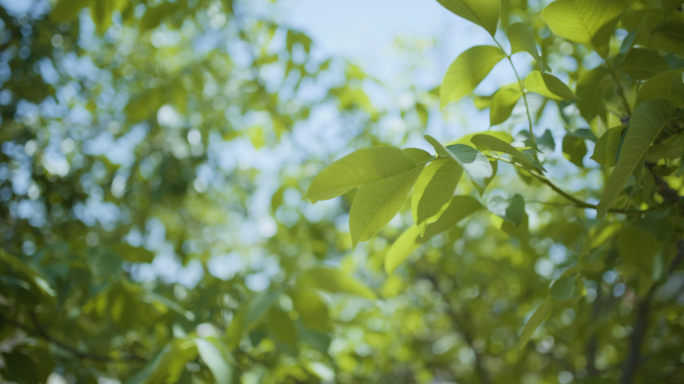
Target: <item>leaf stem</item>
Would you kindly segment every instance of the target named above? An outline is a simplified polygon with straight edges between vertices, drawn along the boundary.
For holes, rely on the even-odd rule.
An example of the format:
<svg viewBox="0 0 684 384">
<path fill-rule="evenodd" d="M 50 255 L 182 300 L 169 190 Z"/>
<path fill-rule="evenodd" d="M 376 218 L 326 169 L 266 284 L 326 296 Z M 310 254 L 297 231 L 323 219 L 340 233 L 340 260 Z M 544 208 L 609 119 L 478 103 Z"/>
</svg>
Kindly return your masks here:
<svg viewBox="0 0 684 384">
<path fill-rule="evenodd" d="M 524 169 L 530 173 L 534 177 L 551 188 L 555 192 L 566 199 L 573 203 L 572 205 L 578 208 L 591 209 L 597 210 L 597 205 L 588 203 L 577 198 L 566 192 L 556 185 L 543 175 L 537 173 L 531 170 L 526 167 L 515 162 L 501 157 L 488 155 L 487 157 L 492 159 L 504 161 Z M 630 214 L 638 215 L 647 213 L 662 209 L 666 205 L 660 205 L 655 207 L 644 210 L 633 210 L 611 209 L 608 210 L 609 213 Z M 546 205 L 550 203 L 542 203 Z"/>
<path fill-rule="evenodd" d="M 515 75 L 519 85 L 521 91 L 525 106 L 529 127 L 529 131 L 531 138 L 532 142 L 536 145 L 536 138 L 533 131 L 533 125 L 532 121 L 529 107 L 528 102 L 526 96 L 526 91 L 523 83 L 512 61 L 511 55 L 507 54 L 499 42 L 492 36 L 494 41 L 504 53 Z M 534 155 L 535 159 L 539 160 L 535 151 Z"/>
</svg>

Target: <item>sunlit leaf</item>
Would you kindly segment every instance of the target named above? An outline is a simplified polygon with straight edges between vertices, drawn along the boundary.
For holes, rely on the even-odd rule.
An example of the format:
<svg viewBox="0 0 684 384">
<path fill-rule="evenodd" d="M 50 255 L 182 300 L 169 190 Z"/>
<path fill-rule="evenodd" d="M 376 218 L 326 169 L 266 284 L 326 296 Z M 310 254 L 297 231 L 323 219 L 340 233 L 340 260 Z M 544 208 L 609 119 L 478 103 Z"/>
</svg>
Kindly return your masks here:
<svg viewBox="0 0 684 384">
<path fill-rule="evenodd" d="M 534 34 L 531 28 L 521 23 L 513 23 L 508 28 L 506 33 L 511 45 L 511 54 L 519 52 L 527 52 L 532 56 L 541 70 L 546 71 L 550 71 L 550 69 L 543 60 L 538 51 L 534 38 Z"/>
<path fill-rule="evenodd" d="M 546 23 L 554 34 L 574 42 L 597 48 L 602 55 L 607 55 L 606 44 L 613 33 L 621 15 L 628 9 L 630 4 L 627 0 L 557 0 L 548 5 L 541 13 L 541 17 Z"/>
<path fill-rule="evenodd" d="M 560 80 L 551 74 L 543 73 L 539 71 L 532 71 L 526 78 L 524 83 L 526 89 L 530 92 L 534 92 L 551 99 L 556 100 L 569 100 L 575 98 L 569 87 Z"/>
<path fill-rule="evenodd" d="M 530 158 L 511 145 L 495 137 L 487 134 L 475 135 L 470 141 L 477 146 L 480 151 L 494 151 L 504 153 L 512 156 L 514 159 L 519 161 L 524 164 L 528 165 L 541 171 L 545 171 L 541 164 L 537 161 Z"/>
<path fill-rule="evenodd" d="M 422 172 L 416 182 L 412 198 L 412 212 L 416 225 L 420 225 L 421 223 L 439 212 L 442 207 L 450 201 L 463 172 L 463 170 L 460 165 L 450 158 L 446 158 L 437 160 L 428 165 Z"/>
<path fill-rule="evenodd" d="M 436 0 L 443 6 L 455 14 L 484 28 L 494 37 L 498 24 L 500 8 L 500 0 Z"/>
<path fill-rule="evenodd" d="M 661 131 L 668 119 L 674 116 L 675 108 L 672 100 L 661 98 L 644 101 L 636 109 L 630 120 L 630 125 L 624 140 L 617 163 L 606 184 L 605 190 L 597 209 L 597 218 L 603 218 L 622 190 L 629 177 L 633 173 L 648 149 Z"/>
<path fill-rule="evenodd" d="M 200 338 L 196 338 L 194 341 L 200 356 L 206 364 L 211 372 L 217 384 L 228 384 L 232 383 L 232 368 L 229 364 L 227 354 L 229 354 L 225 347 L 218 346 L 219 340 L 209 340 Z"/>
<path fill-rule="evenodd" d="M 371 183 L 396 176 L 401 176 L 416 169 L 416 164 L 402 150 L 392 147 L 377 147 L 373 148 L 360 149 L 334 162 L 316 176 L 309 187 L 304 197 L 312 202 L 331 199 L 363 184 Z"/>
<path fill-rule="evenodd" d="M 493 46 L 476 46 L 468 49 L 459 55 L 449 68 L 442 82 L 440 89 L 440 103 L 442 108 L 449 103 L 454 102 L 471 93 L 477 86 L 489 73 L 499 61 L 505 57 L 504 53 L 500 48 Z"/>
<path fill-rule="evenodd" d="M 497 125 L 506 121 L 510 116 L 516 104 L 522 95 L 519 85 L 515 84 L 514 86 L 501 88 L 493 95 L 491 104 L 490 115 L 490 125 Z"/>
<path fill-rule="evenodd" d="M 356 246 L 358 242 L 368 240 L 392 220 L 402 207 L 411 189 L 422 171 L 423 167 L 418 165 L 408 172 L 363 185 L 359 187 L 350 210 L 349 222 L 352 239 L 352 247 Z"/>
<path fill-rule="evenodd" d="M 404 261 L 410 254 L 431 238 L 440 233 L 452 227 L 459 222 L 473 213 L 484 208 L 476 199 L 470 196 L 454 196 L 449 205 L 438 218 L 434 221 L 429 220 L 423 236 L 420 235 L 420 230 L 416 225 L 412 226 L 399 236 L 392 245 L 387 253 L 385 260 L 385 269 L 388 274 L 392 273 L 400 263 Z"/>
<path fill-rule="evenodd" d="M 570 276 L 560 278 L 554 282 L 551 288 L 550 293 L 554 300 L 559 301 L 566 301 L 574 297 L 575 297 L 577 285 L 576 283 L 577 275 L 575 274 Z"/>
</svg>

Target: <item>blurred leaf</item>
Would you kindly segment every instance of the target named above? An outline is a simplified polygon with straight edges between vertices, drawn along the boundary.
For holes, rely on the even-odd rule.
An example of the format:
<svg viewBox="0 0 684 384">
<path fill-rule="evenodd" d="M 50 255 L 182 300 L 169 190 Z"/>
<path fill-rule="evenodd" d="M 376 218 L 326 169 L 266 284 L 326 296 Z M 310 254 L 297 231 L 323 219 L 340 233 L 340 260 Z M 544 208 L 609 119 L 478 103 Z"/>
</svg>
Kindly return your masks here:
<svg viewBox="0 0 684 384">
<path fill-rule="evenodd" d="M 332 325 L 329 313 L 328 307 L 318 293 L 311 289 L 293 289 L 289 294 L 292 299 L 294 308 L 299 314 L 304 325 L 312 330 L 320 332 L 328 332 L 332 330 Z"/>
<path fill-rule="evenodd" d="M 548 297 L 537 310 L 533 314 L 525 325 L 518 341 L 516 348 L 518 355 L 522 354 L 523 350 L 536 330 L 541 324 L 546 316 L 553 306 L 553 301 Z"/>
<path fill-rule="evenodd" d="M 501 124 L 509 118 L 516 104 L 522 95 L 518 84 L 516 85 L 499 89 L 492 97 L 490 113 L 490 126 Z"/>
<path fill-rule="evenodd" d="M 513 23 L 508 28 L 506 33 L 511 45 L 511 54 L 522 52 L 527 52 L 532 56 L 541 70 L 549 72 L 550 69 L 539 54 L 534 38 L 534 34 L 532 29 L 521 23 Z"/>
<path fill-rule="evenodd" d="M 297 280 L 297 284 L 302 287 L 309 287 L 334 293 L 340 293 L 342 292 L 356 295 L 370 299 L 376 299 L 375 293 L 370 289 L 350 276 L 347 275 L 339 269 L 324 267 L 315 267 L 301 272 Z"/>
<path fill-rule="evenodd" d="M 576 93 L 577 98 L 576 103 L 582 117 L 588 122 L 592 122 L 596 116 L 600 116 L 606 121 L 606 110 L 603 98 L 603 89 L 608 78 L 609 70 L 602 65 L 582 74 L 577 82 Z"/>
<path fill-rule="evenodd" d="M 586 145 L 585 140 L 569 133 L 565 135 L 563 140 L 562 147 L 565 158 L 580 168 L 584 168 L 583 160 L 588 151 Z"/>
<path fill-rule="evenodd" d="M 594 152 L 591 158 L 604 167 L 611 167 L 615 166 L 617 160 L 618 148 L 622 138 L 623 133 L 627 126 L 618 126 L 620 127 L 611 128 L 600 137 L 594 149 Z"/>
<path fill-rule="evenodd" d="M 225 347 L 219 345 L 219 341 L 199 338 L 195 338 L 194 341 L 200 356 L 211 372 L 217 384 L 228 384 L 232 383 L 232 378 L 233 372 L 232 368 L 228 362 L 229 358 L 227 356 L 229 353 Z"/>
</svg>

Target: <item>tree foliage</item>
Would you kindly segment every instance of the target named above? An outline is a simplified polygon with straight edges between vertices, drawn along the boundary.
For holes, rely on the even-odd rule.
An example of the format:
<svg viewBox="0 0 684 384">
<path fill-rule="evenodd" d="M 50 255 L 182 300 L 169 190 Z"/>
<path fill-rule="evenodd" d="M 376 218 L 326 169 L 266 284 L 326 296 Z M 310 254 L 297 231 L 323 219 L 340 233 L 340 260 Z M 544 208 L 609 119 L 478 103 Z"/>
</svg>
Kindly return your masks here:
<svg viewBox="0 0 684 384">
<path fill-rule="evenodd" d="M 3 245 L 0 254 L 0 378 L 21 384 L 41 383 L 56 375 L 76 383 L 93 383 L 105 377 L 124 383 L 377 383 L 381 382 L 584 383 L 682 382 L 684 211 L 680 190 L 684 187 L 684 14 L 679 0 L 558 0 L 546 3 L 521 0 L 437 0 L 458 22 L 468 21 L 493 44 L 468 47 L 449 66 L 438 89 L 407 88 L 413 102 L 380 108 L 366 92 L 372 86 L 392 90 L 343 58 L 325 57 L 310 38 L 268 12 L 270 2 L 197 0 L 35 1 L 25 14 L 1 8 L 0 53 L 0 208 Z M 472 102 L 481 112 L 466 132 L 449 129 L 449 137 L 427 134 L 436 118 L 463 111 Z M 488 96 L 474 93 L 502 60 L 516 78 Z M 343 131 L 316 126 L 321 109 L 332 110 Z M 384 122 L 397 116 L 406 124 L 403 132 L 382 130 Z M 525 54 L 526 67 L 511 58 Z"/>
</svg>

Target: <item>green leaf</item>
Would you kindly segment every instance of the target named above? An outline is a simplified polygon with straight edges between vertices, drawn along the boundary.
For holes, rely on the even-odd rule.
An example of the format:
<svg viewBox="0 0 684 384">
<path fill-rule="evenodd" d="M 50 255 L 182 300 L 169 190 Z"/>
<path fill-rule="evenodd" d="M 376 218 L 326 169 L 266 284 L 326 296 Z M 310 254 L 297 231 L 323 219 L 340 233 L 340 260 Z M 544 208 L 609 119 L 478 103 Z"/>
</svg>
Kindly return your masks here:
<svg viewBox="0 0 684 384">
<path fill-rule="evenodd" d="M 616 70 L 625 73 L 635 80 L 646 80 L 662 72 L 668 71 L 670 68 L 668 64 L 662 56 L 656 51 L 640 48 L 632 48 L 627 54 L 620 64 L 617 66 Z"/>
<path fill-rule="evenodd" d="M 525 215 L 525 202 L 522 196 L 516 194 L 511 199 L 509 204 L 505 211 L 505 218 L 510 221 L 514 223 L 516 227 L 519 227 Z"/>
<path fill-rule="evenodd" d="M 603 100 L 604 88 L 608 82 L 609 71 L 605 66 L 600 66 L 589 71 L 583 73 L 578 80 L 576 88 L 576 94 L 577 98 L 576 103 L 581 115 L 587 122 L 591 123 L 597 116 L 601 116 L 605 122 L 607 120 L 605 104 Z"/>
<path fill-rule="evenodd" d="M 569 133 L 563 138 L 562 148 L 564 156 L 567 159 L 578 167 L 583 169 L 583 160 L 588 151 L 587 150 L 586 144 L 584 139 L 578 137 Z"/>
<path fill-rule="evenodd" d="M 486 132 L 487 135 L 495 137 L 507 143 L 513 142 L 513 137 L 506 132 L 496 131 L 490 131 L 492 130 Z M 449 143 L 449 145 L 458 144 L 472 145 L 471 141 L 474 136 L 482 134 L 480 131 L 476 133 L 468 134 L 463 136 L 457 140 Z"/>
<path fill-rule="evenodd" d="M 555 100 L 570 100 L 574 98 L 572 90 L 559 79 L 552 75 L 538 71 L 532 71 L 526 78 L 524 84 L 527 91 L 537 93 L 548 98 Z"/>
<path fill-rule="evenodd" d="M 658 98 L 666 98 L 672 101 L 676 108 L 684 108 L 684 103 L 682 98 L 671 92 L 672 83 L 676 76 L 681 76 L 684 72 L 684 68 L 675 70 L 664 72 L 654 76 L 645 82 L 639 91 L 636 103 L 637 106 L 646 101 Z M 677 91 L 676 87 L 674 90 Z"/>
<path fill-rule="evenodd" d="M 472 47 L 460 54 L 457 58 L 450 66 L 442 82 L 440 89 L 440 107 L 442 108 L 448 104 L 459 100 L 463 97 L 471 93 L 477 86 L 489 73 L 498 62 L 505 57 L 505 53 L 498 47 L 485 45 Z"/>
<path fill-rule="evenodd" d="M 402 207 L 412 187 L 421 173 L 423 166 L 415 167 L 411 171 L 370 183 L 362 185 L 358 190 L 350 210 L 349 222 L 353 248 L 360 242 L 368 240 L 389 223 Z"/>
<path fill-rule="evenodd" d="M 541 70 L 546 71 L 550 71 L 550 69 L 539 54 L 534 38 L 534 34 L 531 28 L 521 23 L 512 23 L 507 30 L 507 36 L 511 45 L 511 55 L 520 52 L 527 52 L 532 56 Z"/>
<path fill-rule="evenodd" d="M 282 186 L 278 188 L 278 189 L 273 195 L 271 199 L 271 212 L 275 212 L 282 204 L 283 202 L 284 192 L 286 188 L 285 186 Z"/>
<path fill-rule="evenodd" d="M 602 135 L 597 142 L 591 159 L 592 159 L 604 167 L 611 167 L 615 166 L 619 145 L 622 139 L 622 136 L 626 126 L 619 126 L 610 129 Z"/>
<path fill-rule="evenodd" d="M 214 381 L 218 384 L 231 384 L 233 372 L 232 368 L 228 362 L 230 358 L 227 356 L 229 353 L 226 348 L 218 345 L 218 341 L 196 338 L 194 341 L 200 356 L 206 364 L 214 377 Z"/>
<path fill-rule="evenodd" d="M 335 293 L 343 292 L 360 296 L 370 299 L 376 299 L 375 293 L 370 289 L 350 276 L 343 273 L 340 269 L 324 267 L 314 267 L 314 268 L 301 272 L 297 280 L 298 286 L 305 287 L 309 287 Z"/>
<path fill-rule="evenodd" d="M 316 291 L 312 289 L 305 288 L 303 289 L 294 289 L 289 294 L 292 300 L 294 309 L 296 310 L 305 326 L 315 331 L 322 332 L 327 332 L 332 330 L 332 325 L 327 305 Z"/>
<path fill-rule="evenodd" d="M 315 177 L 308 189 L 304 197 L 314 203 L 318 201 L 331 199 L 363 184 L 371 183 L 407 173 L 415 170 L 416 165 L 406 152 L 394 147 L 377 147 L 373 148 L 360 149 L 332 163 Z"/>
<path fill-rule="evenodd" d="M 523 349 L 527 344 L 537 328 L 540 326 L 546 316 L 553 307 L 554 303 L 550 298 L 547 298 L 537 310 L 533 314 L 525 325 L 522 332 L 519 340 L 517 344 L 516 349 L 519 355 L 522 353 Z"/>
<path fill-rule="evenodd" d="M 157 382 L 155 378 L 161 381 L 165 375 L 169 364 L 177 350 L 172 345 L 168 344 L 157 353 L 152 360 L 148 362 L 146 366 L 135 374 L 124 383 L 127 384 L 141 384 Z"/>
<path fill-rule="evenodd" d="M 54 6 L 50 14 L 50 18 L 55 21 L 61 22 L 66 21 L 71 21 L 77 19 L 79 13 L 82 9 L 88 5 L 89 0 L 59 0 Z"/>
<path fill-rule="evenodd" d="M 620 16 L 631 6 L 627 0 L 557 0 L 548 5 L 541 13 L 541 17 L 546 23 L 555 35 L 577 43 L 595 47 L 603 57 L 607 56 L 607 44 L 616 27 Z"/>
<path fill-rule="evenodd" d="M 661 0 L 662 4 L 662 12 L 665 17 L 667 17 L 677 10 L 684 2 L 684 0 Z"/>
<path fill-rule="evenodd" d="M 404 261 L 409 255 L 427 241 L 436 235 L 452 227 L 459 222 L 473 213 L 484 208 L 476 199 L 470 196 L 454 196 L 449 205 L 437 219 L 429 220 L 424 234 L 421 238 L 420 230 L 416 225 L 412 226 L 399 236 L 392 245 L 387 253 L 385 260 L 385 269 L 388 274 L 392 273 L 400 263 Z"/>
<path fill-rule="evenodd" d="M 493 170 L 491 164 L 485 155 L 470 146 L 462 144 L 456 144 L 446 147 L 450 155 L 455 160 L 461 165 L 478 191 L 482 194 L 488 183 L 487 180 L 493 176 Z"/>
<path fill-rule="evenodd" d="M 438 154 L 442 157 L 449 156 L 459 164 L 465 171 L 468 175 L 470 179 L 481 194 L 486 186 L 486 179 L 493 175 L 492 167 L 487 158 L 480 152 L 470 146 L 462 144 L 456 144 L 445 147 L 431 136 L 426 135 L 425 138 L 435 149 Z"/>
<path fill-rule="evenodd" d="M 266 291 L 252 298 L 247 307 L 247 310 L 245 318 L 245 325 L 248 329 L 254 326 L 264 315 L 277 300 L 280 292 L 276 291 Z"/>
<path fill-rule="evenodd" d="M 661 98 L 644 101 L 636 109 L 630 120 L 630 124 L 617 163 L 606 184 L 605 190 L 597 209 L 597 218 L 603 218 L 621 192 L 629 177 L 640 163 L 646 152 L 660 132 L 665 124 L 675 113 L 675 108 L 672 100 Z"/>
<path fill-rule="evenodd" d="M 654 236 L 633 226 L 627 226 L 621 230 L 617 237 L 618 248 L 622 259 L 625 264 L 634 270 L 638 271 L 646 276 L 651 277 L 656 256 L 660 253 L 662 246 L 661 242 Z"/>
<path fill-rule="evenodd" d="M 555 141 L 553 135 L 549 129 L 546 129 L 543 135 L 537 138 L 536 142 L 538 146 L 539 151 L 544 154 L 549 155 L 555 151 Z"/>
<path fill-rule="evenodd" d="M 495 35 L 499 19 L 500 5 L 500 0 L 436 0 L 444 7 L 455 14 L 482 27 L 486 30 L 493 36 Z"/>
<path fill-rule="evenodd" d="M 449 203 L 463 173 L 463 169 L 460 165 L 450 158 L 436 160 L 427 166 L 422 172 L 416 182 L 412 198 L 412 212 L 415 224 L 419 225 L 429 218 L 438 213 L 445 204 Z"/>
<path fill-rule="evenodd" d="M 684 100 L 684 72 L 679 76 L 674 76 L 670 87 L 670 94 L 671 94 L 679 98 L 679 99 Z"/>
<path fill-rule="evenodd" d="M 493 95 L 490 112 L 490 126 L 501 124 L 509 118 L 516 104 L 522 95 L 518 84 L 508 87 L 504 87 L 500 89 Z"/>
<path fill-rule="evenodd" d="M 154 259 L 155 255 L 154 253 L 142 247 L 134 247 L 128 244 L 123 243 L 113 245 L 109 248 L 115 253 L 118 254 L 121 259 L 127 261 L 131 262 L 146 263 L 150 263 Z"/>
<path fill-rule="evenodd" d="M 272 307 L 268 315 L 267 329 L 281 342 L 292 348 L 296 348 L 297 344 L 297 330 L 293 321 L 286 312 L 276 307 Z"/>
<path fill-rule="evenodd" d="M 494 151 L 508 154 L 522 163 L 530 166 L 544 172 L 545 170 L 539 162 L 530 158 L 511 145 L 493 136 L 486 134 L 482 134 L 472 137 L 471 142 L 481 151 Z"/>
<path fill-rule="evenodd" d="M 552 286 L 550 291 L 552 296 L 554 300 L 559 301 L 566 301 L 574 297 L 575 297 L 577 285 L 576 282 L 578 274 L 574 274 L 567 277 L 562 277 L 555 281 Z"/>
</svg>

